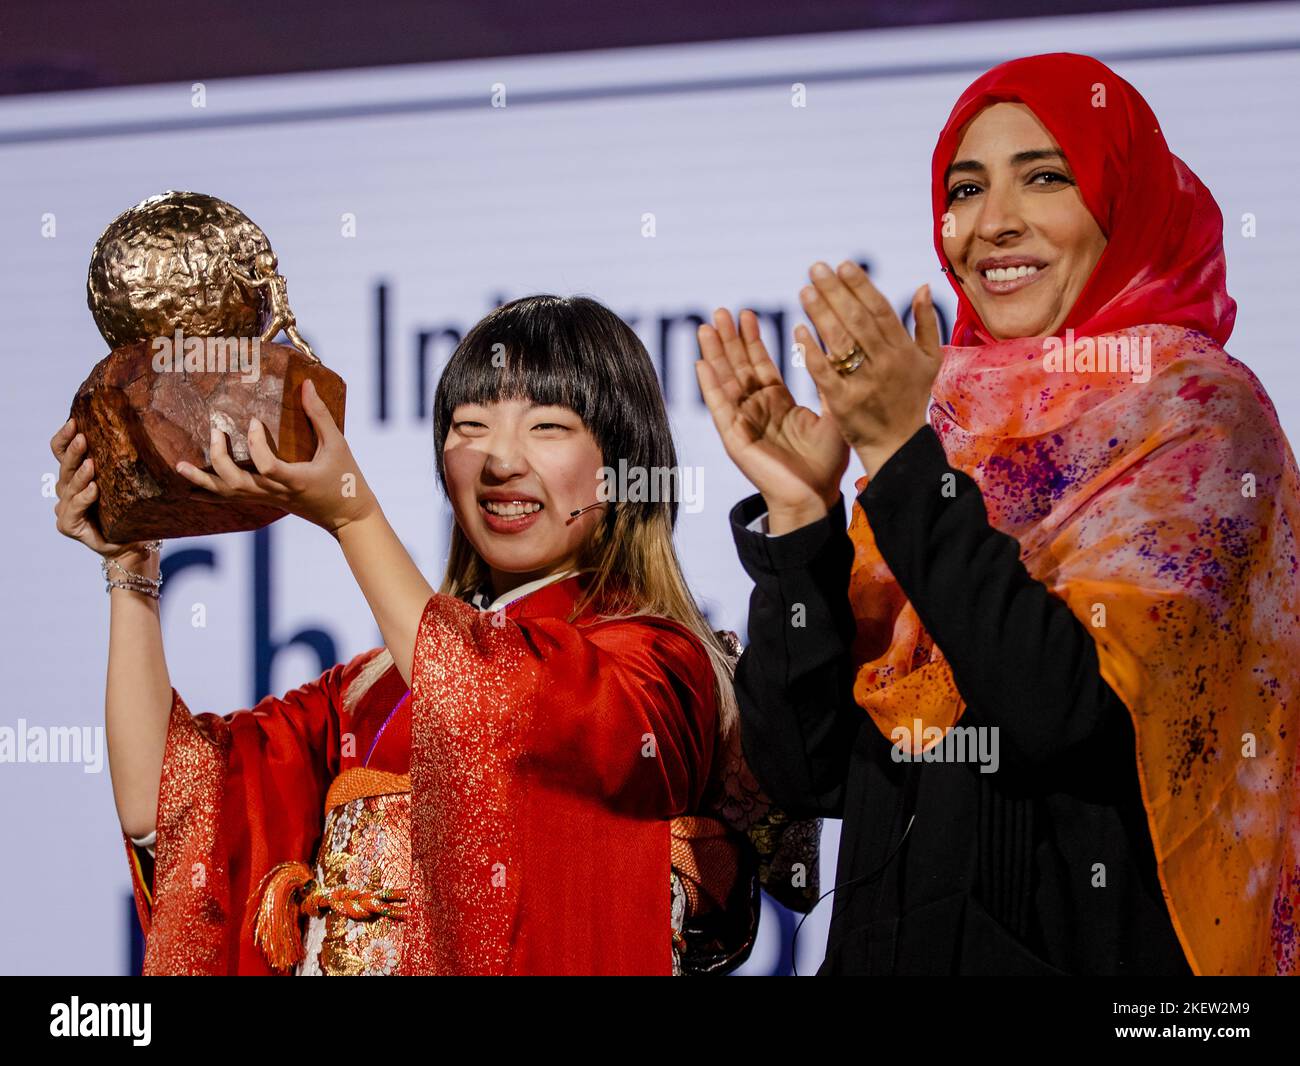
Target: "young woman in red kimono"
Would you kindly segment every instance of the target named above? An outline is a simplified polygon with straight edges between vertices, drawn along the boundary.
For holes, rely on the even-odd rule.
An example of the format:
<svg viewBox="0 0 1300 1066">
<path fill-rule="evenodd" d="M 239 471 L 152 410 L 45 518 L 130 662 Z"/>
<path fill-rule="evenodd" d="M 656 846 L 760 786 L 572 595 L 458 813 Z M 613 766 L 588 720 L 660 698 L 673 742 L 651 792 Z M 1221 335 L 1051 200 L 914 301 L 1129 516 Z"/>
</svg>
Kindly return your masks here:
<svg viewBox="0 0 1300 1066">
<path fill-rule="evenodd" d="M 701 969 L 734 965 L 750 945 L 758 908 L 733 835 L 701 811 L 708 805 L 737 828 L 784 839 L 780 860 L 768 849 L 764 883 L 803 909 L 815 896 L 815 823 L 791 824 L 769 809 L 739 757 L 729 653 L 693 604 L 671 545 L 675 501 L 608 499 L 601 468 L 676 469 L 676 458 L 662 399 L 646 350 L 625 323 L 595 301 L 541 296 L 514 301 L 486 316 L 460 344 L 439 384 L 434 421 L 438 472 L 456 517 L 446 578 L 435 593 L 392 531 L 340 432 L 309 385 L 302 398 L 320 441 L 311 463 L 282 463 L 256 420 L 248 430 L 256 474 L 235 467 L 219 434 L 212 442 L 212 475 L 181 464 L 189 480 L 226 498 L 268 500 L 325 528 L 338 540 L 386 641 L 280 699 L 267 697 L 249 711 L 193 716 L 166 676 L 156 604 L 131 577 L 113 589 L 107 712 L 111 767 L 146 944 L 145 973 L 499 974 L 679 972 L 688 913 L 733 914 L 730 946 L 709 940 Z M 140 546 L 106 545 L 84 513 L 94 496 L 93 471 L 70 424 L 51 442 L 62 461 L 59 528 L 132 572 L 156 579 L 157 560 Z"/>
</svg>

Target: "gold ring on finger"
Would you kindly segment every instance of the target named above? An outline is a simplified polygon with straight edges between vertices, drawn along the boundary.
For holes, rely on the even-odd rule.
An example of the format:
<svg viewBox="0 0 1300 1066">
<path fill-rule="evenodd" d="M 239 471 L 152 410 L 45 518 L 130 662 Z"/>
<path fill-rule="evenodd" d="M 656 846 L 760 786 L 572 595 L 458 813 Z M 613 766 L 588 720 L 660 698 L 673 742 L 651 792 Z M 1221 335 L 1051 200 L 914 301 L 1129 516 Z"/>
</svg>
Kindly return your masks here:
<svg viewBox="0 0 1300 1066">
<path fill-rule="evenodd" d="M 844 356 L 830 360 L 833 367 L 839 374 L 846 376 L 857 370 L 866 359 L 866 353 L 856 342 Z"/>
</svg>

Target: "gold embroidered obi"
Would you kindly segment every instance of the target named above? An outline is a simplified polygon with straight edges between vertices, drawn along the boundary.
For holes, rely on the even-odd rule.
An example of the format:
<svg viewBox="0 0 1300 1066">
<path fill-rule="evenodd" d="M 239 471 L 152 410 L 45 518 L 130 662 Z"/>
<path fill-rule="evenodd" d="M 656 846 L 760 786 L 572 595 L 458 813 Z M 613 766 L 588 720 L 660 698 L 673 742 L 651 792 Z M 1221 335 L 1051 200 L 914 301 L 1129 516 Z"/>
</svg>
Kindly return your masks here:
<svg viewBox="0 0 1300 1066">
<path fill-rule="evenodd" d="M 332 784 L 326 800 L 326 817 L 315 870 L 318 897 L 325 903 L 309 916 L 303 936 L 304 956 L 294 975 L 325 975 L 372 976 L 397 974 L 401 958 L 403 923 L 399 908 L 369 908 L 370 913 L 361 913 L 349 905 L 359 896 L 372 900 L 386 892 L 406 894 L 411 882 L 411 786 L 409 776 L 363 768 L 350 768 L 339 775 Z"/>
</svg>

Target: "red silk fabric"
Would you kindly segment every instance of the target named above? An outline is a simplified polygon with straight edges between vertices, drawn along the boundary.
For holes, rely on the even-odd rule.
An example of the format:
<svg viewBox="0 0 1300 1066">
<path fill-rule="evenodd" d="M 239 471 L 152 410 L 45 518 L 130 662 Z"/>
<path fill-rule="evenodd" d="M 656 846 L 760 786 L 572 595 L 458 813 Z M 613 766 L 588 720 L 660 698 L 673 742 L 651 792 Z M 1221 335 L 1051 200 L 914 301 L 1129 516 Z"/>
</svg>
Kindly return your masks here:
<svg viewBox="0 0 1300 1066">
<path fill-rule="evenodd" d="M 382 648 L 366 652 L 286 695 L 228 715 L 192 715 L 175 689 L 160 789 L 155 874 L 144 877 L 141 855 L 124 833 L 139 915 L 146 937 L 144 974 L 271 974 L 253 939 L 258 884 L 272 866 L 292 859 L 314 864 L 330 784 L 343 770 L 361 766 L 411 775 L 413 874 L 400 970 L 404 974 L 497 973 L 671 973 L 670 819 L 697 807 L 709 775 L 716 735 L 714 676 L 706 651 L 681 625 L 659 618 L 568 619 L 582 579 L 572 578 L 539 590 L 490 615 L 443 594 L 430 598 L 420 628 L 411 696 L 391 665 L 359 698 L 348 692 Z"/>
</svg>

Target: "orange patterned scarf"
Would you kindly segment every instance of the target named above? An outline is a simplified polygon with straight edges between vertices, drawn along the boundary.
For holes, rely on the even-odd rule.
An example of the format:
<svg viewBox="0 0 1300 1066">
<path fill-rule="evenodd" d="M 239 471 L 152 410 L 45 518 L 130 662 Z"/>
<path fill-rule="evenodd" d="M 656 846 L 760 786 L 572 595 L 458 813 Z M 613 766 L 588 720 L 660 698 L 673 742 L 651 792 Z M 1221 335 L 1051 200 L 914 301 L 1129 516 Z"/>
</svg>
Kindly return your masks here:
<svg viewBox="0 0 1300 1066">
<path fill-rule="evenodd" d="M 1102 675 L 1130 710 L 1137 739 L 1137 765 L 1160 875 L 1174 925 L 1190 964 L 1197 974 L 1294 974 L 1300 971 L 1300 763 L 1300 593 L 1296 540 L 1300 522 L 1300 474 L 1270 401 L 1253 374 L 1202 332 L 1149 324 L 1114 332 L 1114 337 L 1151 345 L 1151 380 L 1138 382 L 1131 373 L 1045 373 L 1041 338 L 947 348 L 929 415 L 951 464 L 977 481 L 993 526 L 1019 539 L 1023 564 L 1088 626 L 1097 644 Z M 856 697 L 887 738 L 919 717 L 925 726 L 952 727 L 965 711 L 950 670 L 882 560 L 862 510 L 855 505 L 850 531 L 856 549 L 850 593 L 858 623 Z"/>
</svg>

